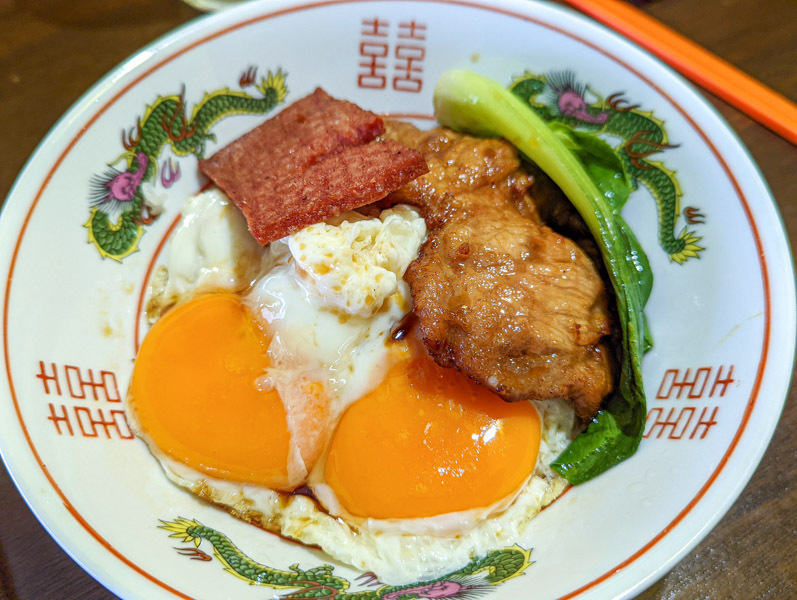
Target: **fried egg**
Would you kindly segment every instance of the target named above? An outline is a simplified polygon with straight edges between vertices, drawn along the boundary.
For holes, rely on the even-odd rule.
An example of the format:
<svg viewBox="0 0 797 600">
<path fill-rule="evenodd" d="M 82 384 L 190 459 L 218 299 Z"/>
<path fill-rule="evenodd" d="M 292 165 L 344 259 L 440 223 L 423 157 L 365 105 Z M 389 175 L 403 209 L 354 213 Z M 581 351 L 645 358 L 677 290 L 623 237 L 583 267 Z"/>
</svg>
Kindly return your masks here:
<svg viewBox="0 0 797 600">
<path fill-rule="evenodd" d="M 153 284 L 150 306 L 157 319 L 139 349 L 127 402 L 129 420 L 173 482 L 251 522 L 294 539 L 320 547 L 336 559 L 375 573 L 383 583 L 398 584 L 437 577 L 497 548 L 516 542 L 532 517 L 562 491 L 566 483 L 547 466 L 573 438 L 574 414 L 565 401 L 507 403 L 455 370 L 440 367 L 428 356 L 415 330 L 405 337 L 393 335 L 411 311 L 411 298 L 402 274 L 417 254 L 426 232 L 424 220 L 413 207 L 397 206 L 370 217 L 354 211 L 306 228 L 264 248 L 251 246 L 242 217 L 219 190 L 211 190 L 187 202 L 166 263 Z"/>
</svg>

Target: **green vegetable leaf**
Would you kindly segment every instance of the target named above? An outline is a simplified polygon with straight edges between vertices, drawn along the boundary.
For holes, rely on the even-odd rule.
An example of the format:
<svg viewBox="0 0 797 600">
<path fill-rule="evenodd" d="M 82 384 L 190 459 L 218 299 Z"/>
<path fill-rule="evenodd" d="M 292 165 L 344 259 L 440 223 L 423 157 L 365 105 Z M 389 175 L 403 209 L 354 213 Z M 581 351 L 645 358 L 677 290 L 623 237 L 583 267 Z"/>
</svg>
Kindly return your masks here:
<svg viewBox="0 0 797 600">
<path fill-rule="evenodd" d="M 632 188 L 632 184 L 625 171 L 620 159 L 608 143 L 593 134 L 578 131 L 560 123 L 547 123 L 566 148 L 574 154 L 609 204 L 616 210 L 620 210 L 627 200 Z"/>
<path fill-rule="evenodd" d="M 606 470 L 605 463 L 607 459 L 616 464 L 613 457 L 618 455 L 617 446 L 622 447 L 624 451 L 633 453 L 633 448 L 626 448 L 631 439 L 623 434 L 615 418 L 610 412 L 600 411 L 596 418 L 590 423 L 587 429 L 577 438 L 579 443 L 571 445 L 568 449 L 570 461 L 559 464 L 557 471 L 574 484 L 582 483 L 598 475 Z"/>
<path fill-rule="evenodd" d="M 627 200 L 631 186 L 619 160 L 606 143 L 594 136 L 559 125 L 546 123 L 522 100 L 495 82 L 471 72 L 456 69 L 443 74 L 434 91 L 435 113 L 440 124 L 480 136 L 503 137 L 515 145 L 519 151 L 545 171 L 562 190 L 581 215 L 599 246 L 616 295 L 617 309 L 622 332 L 623 354 L 619 386 L 606 402 L 605 407 L 582 434 L 577 437 L 551 466 L 574 485 L 589 480 L 629 457 L 636 451 L 644 430 L 646 409 L 640 359 L 650 343 L 643 309 L 652 289 L 652 277 L 647 258 L 636 237 L 620 215 L 620 210 Z"/>
</svg>

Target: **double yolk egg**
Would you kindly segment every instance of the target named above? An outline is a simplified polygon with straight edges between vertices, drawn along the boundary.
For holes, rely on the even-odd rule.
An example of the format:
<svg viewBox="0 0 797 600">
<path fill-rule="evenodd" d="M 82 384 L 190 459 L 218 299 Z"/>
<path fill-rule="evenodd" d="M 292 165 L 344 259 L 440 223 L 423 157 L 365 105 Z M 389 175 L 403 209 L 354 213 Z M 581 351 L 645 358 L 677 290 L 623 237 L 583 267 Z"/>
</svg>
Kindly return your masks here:
<svg viewBox="0 0 797 600">
<path fill-rule="evenodd" d="M 347 545 L 331 534 L 326 544 L 324 529 L 345 526 L 353 538 L 367 538 L 370 529 L 432 539 L 444 529 L 449 536 L 461 537 L 465 528 L 505 510 L 530 484 L 544 435 L 539 411 L 530 403 L 507 403 L 455 370 L 440 367 L 428 356 L 415 329 L 405 336 L 393 335 L 411 309 L 409 291 L 401 276 L 425 237 L 424 220 L 411 208 L 399 207 L 372 218 L 350 212 L 334 222 L 317 224 L 263 249 L 246 240 L 245 224 L 220 191 L 210 191 L 191 200 L 184 210 L 184 222 L 173 239 L 167 275 L 153 295 L 164 305 L 176 304 L 154 323 L 138 351 L 127 405 L 135 428 L 169 472 L 175 464 L 182 475 L 171 478 L 195 491 L 200 482 L 204 496 L 231 507 L 237 496 L 263 494 L 302 504 L 302 519 L 318 520 L 318 533 L 305 540 L 330 550 Z M 282 533 L 293 536 L 289 514 L 265 514 L 281 503 L 268 501 L 260 518 L 247 508 L 251 521 L 281 524 Z M 377 564 L 388 551 L 369 547 L 361 552 L 379 555 L 379 560 L 357 559 L 359 549 L 339 558 L 379 572 Z M 460 551 L 460 559 L 484 550 L 474 541 Z M 421 576 L 424 566 L 421 561 L 398 579 Z M 537 490 L 531 512 L 535 514 L 545 492 Z M 450 557 L 440 556 L 441 565 L 451 566 Z"/>
<path fill-rule="evenodd" d="M 308 472 L 312 473 L 319 459 L 325 458 L 323 478 L 347 513 L 363 518 L 386 519 L 419 518 L 489 506 L 518 490 L 535 466 L 541 427 L 536 410 L 528 403 L 506 403 L 456 371 L 439 367 L 413 338 L 395 343 L 393 363 L 382 382 L 346 409 L 330 436 L 319 429 L 329 423 L 331 398 L 324 381 L 303 382 L 304 399 L 292 407 L 304 411 L 303 427 L 293 432 Z M 148 333 L 137 358 L 131 391 L 141 428 L 146 430 L 154 443 L 175 460 L 210 476 L 289 492 L 299 485 L 291 483 L 288 470 L 290 445 L 285 406 L 276 388 L 264 389 L 261 380 L 270 367 L 268 348 L 272 335 L 258 326 L 239 295 L 216 292 L 198 297 L 168 312 Z M 328 438 L 328 448 L 319 447 Z"/>
</svg>

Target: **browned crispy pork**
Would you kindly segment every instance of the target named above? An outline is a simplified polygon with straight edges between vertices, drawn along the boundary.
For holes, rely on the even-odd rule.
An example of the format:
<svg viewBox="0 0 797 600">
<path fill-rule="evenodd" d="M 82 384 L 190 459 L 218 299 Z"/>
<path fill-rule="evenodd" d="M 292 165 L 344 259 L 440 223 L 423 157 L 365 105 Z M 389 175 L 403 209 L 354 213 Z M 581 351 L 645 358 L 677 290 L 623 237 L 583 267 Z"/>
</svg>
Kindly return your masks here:
<svg viewBox="0 0 797 600">
<path fill-rule="evenodd" d="M 594 263 L 577 244 L 541 223 L 535 206 L 527 192 L 533 180 L 521 170 L 515 149 L 504 141 L 478 139 L 441 129 L 421 132 L 409 124 L 388 122 L 386 136 L 422 151 L 430 171 L 392 194 L 389 200 L 422 206 L 431 229 L 428 238 L 406 275 L 426 347 L 440 365 L 456 368 L 508 400 L 538 400 L 563 397 L 572 401 L 579 417 L 591 418 L 612 386 L 611 359 L 603 338 L 610 333 L 606 291 Z"/>
</svg>

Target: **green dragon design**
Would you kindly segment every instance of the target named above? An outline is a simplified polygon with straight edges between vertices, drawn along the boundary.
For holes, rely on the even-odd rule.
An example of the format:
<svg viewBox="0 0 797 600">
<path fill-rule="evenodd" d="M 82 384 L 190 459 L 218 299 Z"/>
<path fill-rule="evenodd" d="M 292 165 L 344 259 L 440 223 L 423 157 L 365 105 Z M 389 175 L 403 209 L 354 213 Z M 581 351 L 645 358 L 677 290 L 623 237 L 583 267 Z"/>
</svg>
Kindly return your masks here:
<svg viewBox="0 0 797 600">
<path fill-rule="evenodd" d="M 682 264 L 690 258 L 698 258 L 704 248 L 697 244 L 702 239 L 685 226 L 676 234 L 680 213 L 680 200 L 682 192 L 673 171 L 667 169 L 662 162 L 648 159 L 652 155 L 672 147 L 662 122 L 654 117 L 652 113 L 639 110 L 639 105 L 627 103 L 622 93 L 615 93 L 604 99 L 592 90 L 577 82 L 573 73 L 569 71 L 553 73 L 548 75 L 537 75 L 527 72 L 511 81 L 510 90 L 527 103 L 545 120 L 559 122 L 572 128 L 621 139 L 615 150 L 636 190 L 640 183 L 647 187 L 655 200 L 658 214 L 658 243 L 674 263 Z M 704 216 L 694 207 L 686 207 L 682 213 L 688 225 L 705 224 Z M 587 91 L 598 99 L 589 105 L 586 99 Z"/>
<path fill-rule="evenodd" d="M 374 589 L 350 592 L 351 582 L 333 574 L 334 567 L 327 564 L 305 570 L 294 564 L 286 570 L 277 569 L 255 562 L 240 551 L 226 535 L 195 520 L 179 518 L 173 521 L 161 521 L 160 528 L 171 532 L 170 537 L 181 538 L 184 543 L 194 543 L 194 548 L 177 548 L 180 553 L 199 560 L 212 560 L 199 547 L 203 540 L 212 546 L 214 557 L 224 565 L 224 570 L 251 585 L 259 585 L 281 590 L 293 590 L 281 597 L 295 599 L 304 598 L 344 600 L 402 600 L 433 599 L 464 600 L 481 596 L 492 588 L 522 574 L 533 563 L 530 559 L 531 551 L 517 546 L 488 553 L 485 557 L 474 560 L 461 569 L 434 580 L 400 586 L 390 586 L 379 583 L 373 574 L 367 573 L 357 578 L 369 586 L 379 586 Z"/>
<path fill-rule="evenodd" d="M 203 159 L 207 141 L 217 141 L 211 130 L 220 120 L 232 115 L 267 113 L 285 100 L 287 94 L 286 75 L 280 68 L 275 72 L 269 71 L 259 83 L 255 83 L 257 68 L 251 67 L 241 75 L 239 82 L 242 88 L 252 84 L 260 94 L 258 98 L 244 91 L 225 88 L 206 93 L 188 118 L 185 101 L 185 89 L 178 95 L 159 96 L 138 121 L 132 130 L 122 132 L 122 141 L 125 151 L 115 160 L 110 163 L 105 173 L 92 179 L 91 184 L 89 217 L 84 225 L 88 230 L 88 242 L 94 245 L 102 256 L 119 261 L 136 251 L 145 226 L 153 222 L 158 210 L 148 192 L 148 186 L 153 189 L 158 170 L 158 158 L 165 147 L 169 146 L 177 157 L 192 155 L 198 159 Z M 170 159 L 164 163 L 159 181 L 164 188 L 170 187 L 180 176 L 179 163 Z M 125 170 L 121 171 L 112 166 L 121 161 L 125 162 Z"/>
</svg>

